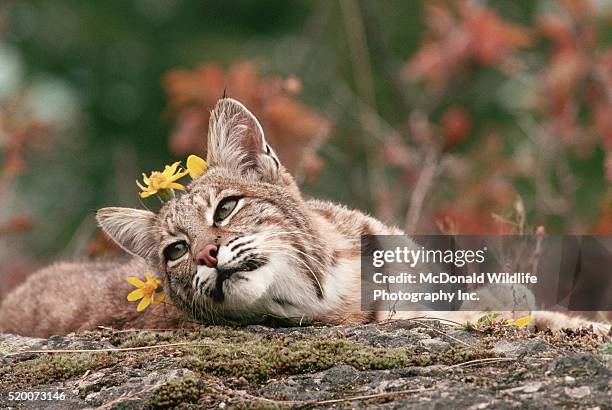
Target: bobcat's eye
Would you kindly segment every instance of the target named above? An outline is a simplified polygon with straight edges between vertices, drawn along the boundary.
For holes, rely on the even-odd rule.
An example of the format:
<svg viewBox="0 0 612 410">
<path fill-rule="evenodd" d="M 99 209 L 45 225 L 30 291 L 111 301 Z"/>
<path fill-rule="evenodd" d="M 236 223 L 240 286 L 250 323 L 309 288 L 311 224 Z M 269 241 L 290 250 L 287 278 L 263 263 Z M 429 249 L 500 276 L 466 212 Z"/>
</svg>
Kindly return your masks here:
<svg viewBox="0 0 612 410">
<path fill-rule="evenodd" d="M 188 250 L 188 244 L 184 241 L 180 241 L 169 245 L 163 251 L 165 258 L 171 261 L 174 261 L 180 258 L 186 254 Z"/>
<path fill-rule="evenodd" d="M 222 200 L 217 207 L 214 214 L 214 222 L 219 222 L 228 217 L 232 212 L 235 208 L 238 202 L 239 197 L 227 197 Z"/>
</svg>

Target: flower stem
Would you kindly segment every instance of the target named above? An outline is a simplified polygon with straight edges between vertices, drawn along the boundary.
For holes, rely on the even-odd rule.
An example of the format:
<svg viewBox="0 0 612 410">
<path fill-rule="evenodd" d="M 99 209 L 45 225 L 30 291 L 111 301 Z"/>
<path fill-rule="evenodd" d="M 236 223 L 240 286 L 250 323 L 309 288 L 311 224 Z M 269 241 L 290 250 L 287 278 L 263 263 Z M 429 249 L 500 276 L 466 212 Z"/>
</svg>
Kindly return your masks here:
<svg viewBox="0 0 612 410">
<path fill-rule="evenodd" d="M 157 195 L 162 203 L 164 203 L 175 198 L 175 194 L 173 189 L 160 189 L 157 193 Z"/>
</svg>

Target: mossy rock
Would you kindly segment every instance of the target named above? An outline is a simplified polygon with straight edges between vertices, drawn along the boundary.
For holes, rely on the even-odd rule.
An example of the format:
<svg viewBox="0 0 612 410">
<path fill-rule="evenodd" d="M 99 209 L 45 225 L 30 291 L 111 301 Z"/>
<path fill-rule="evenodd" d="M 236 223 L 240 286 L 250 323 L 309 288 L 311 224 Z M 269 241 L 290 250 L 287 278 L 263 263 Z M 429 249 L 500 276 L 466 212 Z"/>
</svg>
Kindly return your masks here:
<svg viewBox="0 0 612 410">
<path fill-rule="evenodd" d="M 146 409 L 165 409 L 174 408 L 182 404 L 196 404 L 204 394 L 210 393 L 210 389 L 207 389 L 204 382 L 193 377 L 186 377 L 184 378 L 172 381 L 158 388 L 144 406 Z"/>
<path fill-rule="evenodd" d="M 80 376 L 89 370 L 93 371 L 115 365 L 119 360 L 118 356 L 107 353 L 82 353 L 78 354 L 54 354 L 41 356 L 31 360 L 0 368 L 0 387 L 4 388 L 9 387 L 14 388 L 31 387 L 66 380 Z"/>
</svg>

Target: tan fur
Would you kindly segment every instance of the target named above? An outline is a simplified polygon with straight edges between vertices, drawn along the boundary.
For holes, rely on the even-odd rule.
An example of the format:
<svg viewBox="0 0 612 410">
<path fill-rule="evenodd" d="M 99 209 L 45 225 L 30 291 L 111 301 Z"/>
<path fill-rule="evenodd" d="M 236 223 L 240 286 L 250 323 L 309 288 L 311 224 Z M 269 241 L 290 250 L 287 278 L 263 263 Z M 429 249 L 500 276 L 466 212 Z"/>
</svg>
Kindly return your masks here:
<svg viewBox="0 0 612 410">
<path fill-rule="evenodd" d="M 98 212 L 98 222 L 116 242 L 135 257 L 126 261 L 90 262 L 54 265 L 35 274 L 5 299 L 0 307 L 0 331 L 40 336 L 95 328 L 99 325 L 122 327 L 164 327 L 180 325 L 184 319 L 207 323 L 322 324 L 354 324 L 387 318 L 387 313 L 374 307 L 362 312 L 360 301 L 360 241 L 362 235 L 390 235 L 402 232 L 360 212 L 327 202 L 303 199 L 298 187 L 266 142 L 260 125 L 248 110 L 234 100 L 222 99 L 211 115 L 208 140 L 208 171 L 189 185 L 186 191 L 164 205 L 159 213 L 121 208 L 105 208 Z M 125 296 L 133 288 L 124 280 L 128 276 L 142 276 L 147 270 L 165 281 L 165 290 L 178 310 L 169 308 L 164 317 L 159 310 L 137 315 L 133 304 L 126 301 Z M 197 265 L 196 256 L 208 243 L 219 246 L 217 269 Z M 583 325 L 587 322 L 544 313 L 542 323 L 554 328 Z M 188 245 L 188 253 L 174 261 L 166 260 L 163 250 L 179 240 Z M 475 320 L 482 312 L 428 312 L 433 316 L 459 321 Z M 220 201 L 236 197 L 236 206 L 226 219 L 215 221 L 214 215 Z M 412 312 L 403 317 L 423 316 L 423 312 Z"/>
<path fill-rule="evenodd" d="M 133 303 L 129 303 L 125 297 L 133 288 L 124 278 L 147 271 L 147 267 L 142 260 L 136 258 L 110 261 L 62 263 L 52 265 L 32 275 L 22 284 L 4 299 L 0 309 L 0 331 L 7 333 L 13 333 L 41 337 L 46 337 L 56 334 L 65 334 L 70 332 L 94 329 L 98 326 L 147 328 L 161 328 L 180 325 L 185 318 L 181 313 L 171 306 L 160 308 L 144 314 L 137 314 Z"/>
</svg>

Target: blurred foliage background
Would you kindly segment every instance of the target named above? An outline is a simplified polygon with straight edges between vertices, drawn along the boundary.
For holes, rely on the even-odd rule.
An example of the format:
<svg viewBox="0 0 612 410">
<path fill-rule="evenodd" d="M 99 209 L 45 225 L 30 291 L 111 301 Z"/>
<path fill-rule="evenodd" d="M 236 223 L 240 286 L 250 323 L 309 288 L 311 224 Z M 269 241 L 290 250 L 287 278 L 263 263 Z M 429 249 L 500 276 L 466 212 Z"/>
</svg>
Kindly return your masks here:
<svg viewBox="0 0 612 410">
<path fill-rule="evenodd" d="M 139 203 L 135 181 L 139 175 L 194 153 L 204 155 L 207 113 L 226 88 L 228 95 L 242 100 L 259 117 L 281 160 L 295 173 L 307 195 L 326 198 L 364 210 L 411 233 L 499 233 L 543 231 L 550 233 L 612 233 L 612 1 L 606 0 L 323 1 L 121 0 L 92 1 L 1 0 L 0 5 L 0 268 L 3 293 L 35 268 L 58 258 L 93 256 L 113 251 L 96 229 L 93 214 L 101 206 L 155 206 Z"/>
</svg>

